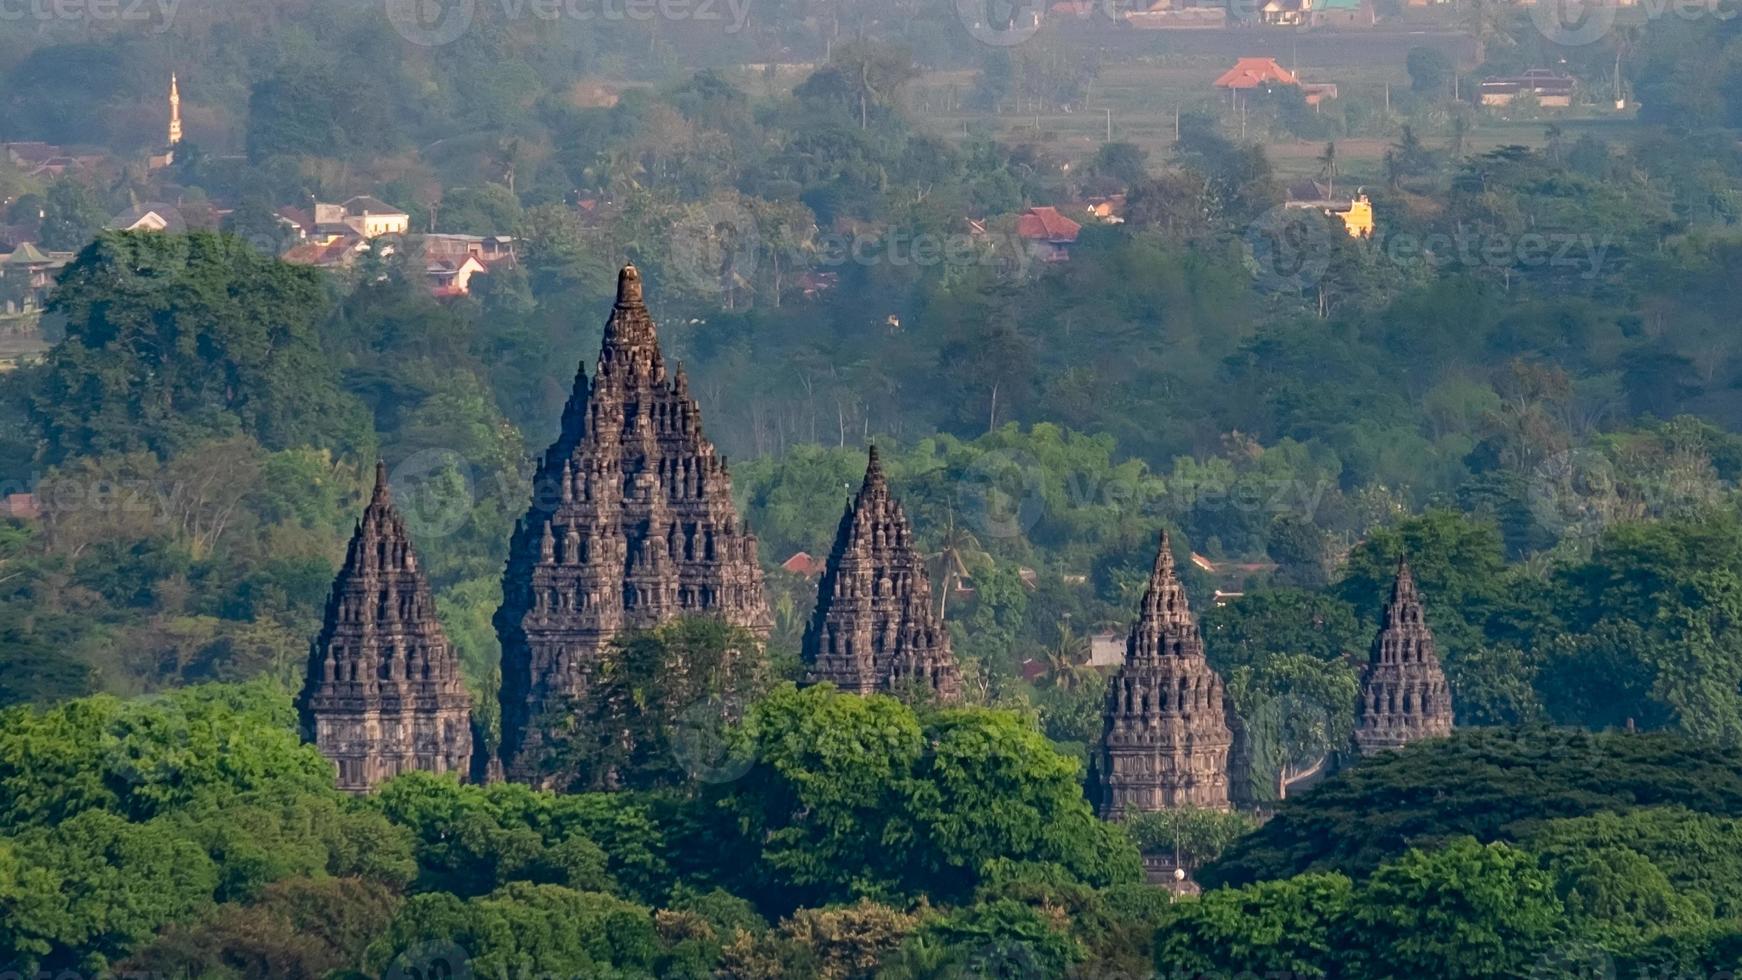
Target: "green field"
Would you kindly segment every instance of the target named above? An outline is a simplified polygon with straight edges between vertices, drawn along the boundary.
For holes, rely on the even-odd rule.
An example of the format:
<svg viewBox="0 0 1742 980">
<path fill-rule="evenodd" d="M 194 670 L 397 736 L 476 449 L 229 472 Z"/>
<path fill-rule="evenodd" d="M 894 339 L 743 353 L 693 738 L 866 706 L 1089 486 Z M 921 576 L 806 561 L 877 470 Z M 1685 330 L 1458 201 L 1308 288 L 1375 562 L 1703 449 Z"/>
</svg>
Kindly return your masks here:
<svg viewBox="0 0 1742 980">
<path fill-rule="evenodd" d="M 1212 82 L 1232 61 L 1223 54 L 1198 52 L 1127 54 L 1102 50 L 1102 66 L 1089 92 L 1087 109 L 1034 108 L 1021 101 L 1006 104 L 998 113 L 967 108 L 977 78 L 974 71 L 932 72 L 915 81 L 908 96 L 912 115 L 936 133 L 958 139 L 979 132 L 1009 143 L 1036 142 L 1074 164 L 1089 159 L 1106 139 L 1135 143 L 1148 151 L 1152 160 L 1165 160 L 1173 143 L 1176 112 L 1211 111 L 1221 115 L 1229 136 L 1241 136 L 1239 115 Z M 1360 38 L 1345 36 L 1340 44 L 1291 61 L 1286 55 L 1278 59 L 1307 81 L 1337 83 L 1342 98 L 1384 105 L 1388 86 L 1394 95 L 1407 90 L 1410 81 L 1396 43 L 1377 43 L 1371 57 L 1363 57 Z M 1635 128 L 1631 114 L 1602 113 L 1587 107 L 1532 119 L 1507 119 L 1479 111 L 1464 140 L 1468 152 L 1479 153 L 1507 144 L 1542 146 L 1548 125 L 1558 124 L 1572 139 L 1587 131 L 1611 137 Z M 1396 137 L 1365 135 L 1336 140 L 1340 169 L 1354 180 L 1379 180 L 1383 156 Z M 1266 149 L 1280 177 L 1316 175 L 1324 140 L 1265 140 Z M 1415 123 L 1418 132 L 1431 146 L 1450 144 L 1449 115 Z M 1249 46 L 1263 54 L 1265 45 L 1254 42 Z"/>
</svg>

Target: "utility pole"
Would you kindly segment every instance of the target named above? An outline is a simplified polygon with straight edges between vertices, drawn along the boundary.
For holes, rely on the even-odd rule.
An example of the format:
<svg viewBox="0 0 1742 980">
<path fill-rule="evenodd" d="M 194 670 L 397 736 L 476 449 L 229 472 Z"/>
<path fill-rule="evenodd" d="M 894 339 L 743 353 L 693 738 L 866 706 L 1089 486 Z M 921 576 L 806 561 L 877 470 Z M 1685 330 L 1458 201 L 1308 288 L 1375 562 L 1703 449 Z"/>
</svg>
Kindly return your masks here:
<svg viewBox="0 0 1742 980">
<path fill-rule="evenodd" d="M 1105 142 L 1112 142 L 1111 108 L 1103 108 L 1106 115 L 1106 133 Z"/>
</svg>

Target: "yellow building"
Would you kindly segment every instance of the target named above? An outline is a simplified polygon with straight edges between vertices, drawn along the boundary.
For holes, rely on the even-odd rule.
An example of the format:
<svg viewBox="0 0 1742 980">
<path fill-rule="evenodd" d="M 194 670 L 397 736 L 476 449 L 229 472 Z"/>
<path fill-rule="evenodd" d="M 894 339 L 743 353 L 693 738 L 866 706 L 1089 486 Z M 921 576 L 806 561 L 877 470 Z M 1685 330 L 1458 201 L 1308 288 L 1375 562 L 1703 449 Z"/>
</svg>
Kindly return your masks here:
<svg viewBox="0 0 1742 980">
<path fill-rule="evenodd" d="M 1376 224 L 1372 206 L 1367 196 L 1359 191 L 1352 199 L 1333 199 L 1321 191 L 1317 196 L 1307 199 L 1294 199 L 1287 201 L 1285 206 L 1291 209 L 1308 210 L 1317 210 L 1340 219 L 1349 235 L 1358 239 L 1370 239 L 1375 232 Z"/>
</svg>

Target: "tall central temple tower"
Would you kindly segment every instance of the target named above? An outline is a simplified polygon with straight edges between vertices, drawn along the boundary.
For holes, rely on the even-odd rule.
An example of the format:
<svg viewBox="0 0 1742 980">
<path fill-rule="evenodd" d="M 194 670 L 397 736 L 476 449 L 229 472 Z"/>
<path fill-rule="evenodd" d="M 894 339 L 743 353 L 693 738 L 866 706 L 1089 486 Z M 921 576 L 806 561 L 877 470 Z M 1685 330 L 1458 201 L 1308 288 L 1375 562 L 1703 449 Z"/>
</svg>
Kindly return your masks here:
<svg viewBox="0 0 1742 980">
<path fill-rule="evenodd" d="M 714 615 L 763 639 L 771 627 L 754 537 L 735 514 L 725 460 L 702 434 L 698 406 L 689 394 L 681 368 L 669 377 L 643 297 L 641 277 L 633 265 L 624 267 L 592 383 L 579 371 L 563 415 L 561 435 L 538 463 L 531 507 L 515 528 L 504 578 L 504 602 L 494 619 L 503 650 L 502 713 L 504 776 L 539 786 L 549 782 L 542 723 L 546 713 L 568 710 L 583 693 L 619 631 L 651 627 L 681 615 Z"/>
<path fill-rule="evenodd" d="M 1164 530 L 1139 615 L 1130 633 L 1122 669 L 1113 677 L 1106 696 L 1102 745 L 1092 767 L 1091 782 L 1097 808 L 1102 818 L 1119 819 L 1129 814 L 1188 806 L 1223 809 L 1229 806 L 1228 761 L 1233 736 L 1226 719 L 1223 682 L 1206 661 L 1202 638 L 1178 576 L 1168 536 Z"/>
</svg>

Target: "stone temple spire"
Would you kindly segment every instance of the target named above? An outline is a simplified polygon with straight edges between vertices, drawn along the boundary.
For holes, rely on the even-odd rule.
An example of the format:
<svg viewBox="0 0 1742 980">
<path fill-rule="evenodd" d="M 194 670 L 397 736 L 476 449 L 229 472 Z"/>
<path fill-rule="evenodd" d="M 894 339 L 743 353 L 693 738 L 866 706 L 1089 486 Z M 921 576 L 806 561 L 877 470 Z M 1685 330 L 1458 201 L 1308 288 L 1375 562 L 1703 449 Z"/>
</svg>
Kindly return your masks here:
<svg viewBox="0 0 1742 980">
<path fill-rule="evenodd" d="M 924 692 L 945 703 L 960 700 L 960 678 L 945 625 L 932 608 L 928 579 L 914 545 L 911 527 L 901 505 L 891 495 L 874 445 L 869 451 L 867 468 L 861 489 L 842 517 L 833 550 L 820 583 L 818 602 L 802 646 L 810 683 L 830 682 L 843 691 L 860 694 L 881 692 L 902 695 Z"/>
<path fill-rule="evenodd" d="M 1233 737 L 1227 722 L 1222 679 L 1207 664 L 1201 637 L 1176 571 L 1169 537 L 1164 530 L 1138 620 L 1130 631 L 1123 665 L 1111 681 L 1105 705 L 1102 743 L 1092 764 L 1090 780 L 1098 811 L 1106 819 L 1119 819 L 1132 813 L 1188 806 L 1226 809 L 1229 805 L 1228 760 Z"/>
<path fill-rule="evenodd" d="M 733 505 L 726 461 L 702 433 L 700 411 L 679 377 L 669 377 L 653 322 L 644 303 L 640 273 L 631 265 L 623 267 L 593 378 L 578 370 L 559 436 L 538 463 L 531 505 L 512 536 L 504 579 L 504 602 L 494 619 L 503 650 L 503 770 L 507 778 L 543 786 L 553 783 L 543 735 L 553 714 L 573 710 L 620 631 L 652 627 L 682 615 L 716 616 L 762 640 L 771 627 L 754 537 L 742 524 Z"/>
<path fill-rule="evenodd" d="M 1453 715 L 1449 688 L 1436 654 L 1435 641 L 1425 619 L 1425 611 L 1407 560 L 1400 558 L 1395 583 L 1372 647 L 1369 663 L 1363 669 L 1355 742 L 1363 755 L 1398 747 L 1418 739 L 1447 736 L 1452 729 Z"/>
<path fill-rule="evenodd" d="M 412 770 L 466 774 L 472 761 L 471 697 L 464 684 L 457 659 L 436 618 L 434 602 L 401 519 L 391 503 L 385 466 L 378 462 L 371 499 L 359 521 L 328 600 L 324 624 L 311 649 L 305 688 L 298 702 L 306 734 L 337 767 L 339 788 L 354 792 L 368 791 L 390 777 Z"/>
</svg>

